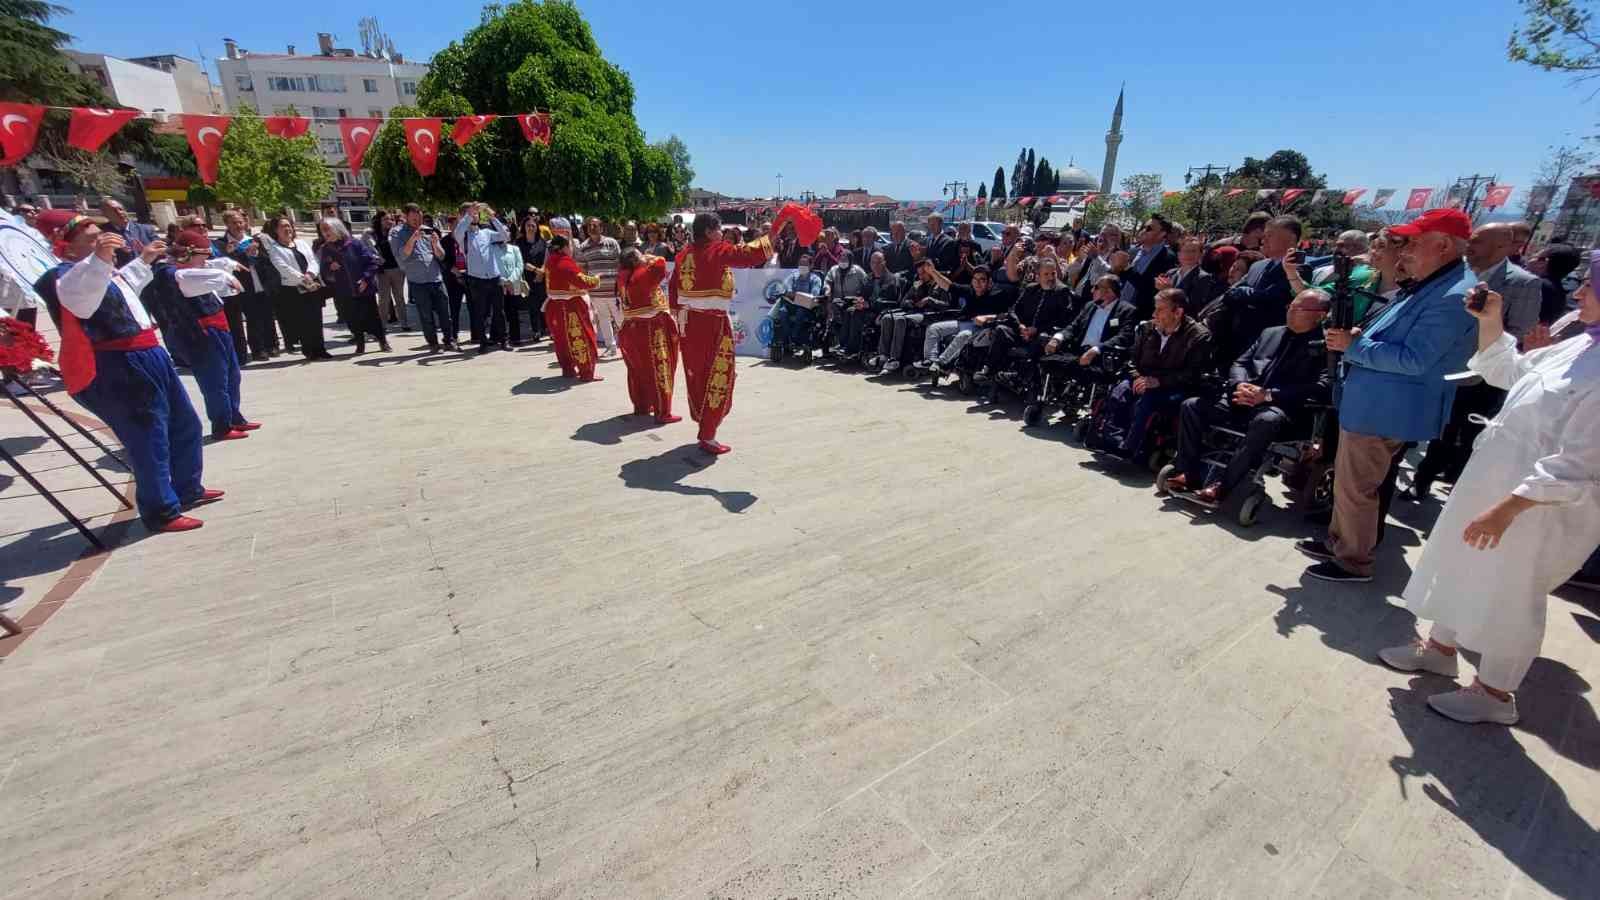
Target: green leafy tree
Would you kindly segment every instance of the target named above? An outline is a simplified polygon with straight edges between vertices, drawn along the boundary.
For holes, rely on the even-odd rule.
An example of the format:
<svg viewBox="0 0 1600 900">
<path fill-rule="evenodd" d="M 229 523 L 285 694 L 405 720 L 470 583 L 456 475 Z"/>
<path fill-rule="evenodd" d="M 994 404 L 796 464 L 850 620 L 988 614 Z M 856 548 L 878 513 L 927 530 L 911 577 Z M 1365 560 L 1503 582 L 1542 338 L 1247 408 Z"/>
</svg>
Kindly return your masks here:
<svg viewBox="0 0 1600 900">
<path fill-rule="evenodd" d="M 1150 213 L 1159 209 L 1163 198 L 1161 187 L 1161 175 L 1153 173 L 1127 175 L 1122 181 L 1123 193 L 1129 195 L 1122 198 L 1122 211 L 1130 222 L 1142 222 Z"/>
<path fill-rule="evenodd" d="M 1263 188 L 1296 188 L 1319 189 L 1327 186 L 1325 177 L 1314 173 L 1306 156 L 1298 151 L 1283 149 L 1275 152 L 1263 160 L 1247 156 L 1242 164 L 1233 170 L 1237 177 L 1257 181 Z"/>
<path fill-rule="evenodd" d="M 431 179 L 416 178 L 395 122 L 388 126 L 369 152 L 375 195 L 383 203 L 420 197 L 435 200 L 480 196 L 504 208 L 532 203 L 548 209 L 577 210 L 611 216 L 653 217 L 665 211 L 678 195 L 680 173 L 668 148 L 647 145 L 633 114 L 634 89 L 627 74 L 604 58 L 584 17 L 570 0 L 518 0 L 502 7 L 486 6 L 480 24 L 436 55 L 419 88 L 419 103 L 425 114 L 514 113 L 542 110 L 550 113 L 552 134 L 550 146 L 527 143 L 514 119 L 501 119 L 461 152 L 442 139 L 437 174 Z M 466 159 L 473 165 L 460 172 Z"/>
<path fill-rule="evenodd" d="M 1600 73 L 1600 37 L 1593 29 L 1592 12 L 1576 0 L 1521 0 L 1525 19 L 1508 40 L 1508 56 L 1510 60 L 1536 66 L 1547 71 L 1561 71 L 1573 73 L 1581 80 L 1591 78 Z"/>
<path fill-rule="evenodd" d="M 218 178 L 212 190 L 218 199 L 256 210 L 299 209 L 309 208 L 330 194 L 334 177 L 318 156 L 316 140 L 310 133 L 292 139 L 284 139 L 268 134 L 261 118 L 247 106 L 236 113 L 222 143 L 218 167 Z"/>
<path fill-rule="evenodd" d="M 688 203 L 688 192 L 692 186 L 695 175 L 688 148 L 676 134 L 672 134 L 664 141 L 653 145 L 666 153 L 672 161 L 674 173 L 673 177 L 675 192 L 673 200 L 674 205 L 685 207 Z"/>
<path fill-rule="evenodd" d="M 0 0 L 0 101 L 31 103 L 52 106 L 84 106 L 113 107 L 117 105 L 94 83 L 68 69 L 62 49 L 71 37 L 48 24 L 52 18 L 67 12 L 66 8 L 39 0 Z M 127 186 L 127 174 L 117 162 L 118 154 L 131 153 L 144 158 L 150 151 L 154 132 L 148 120 L 136 120 L 123 127 L 99 153 L 87 153 L 66 146 L 69 114 L 61 109 L 47 112 L 29 163 L 64 174 L 89 192 L 112 192 Z"/>
<path fill-rule="evenodd" d="M 438 143 L 439 152 L 434 175 L 426 178 L 419 175 L 413 164 L 400 118 L 425 116 L 429 113 L 415 107 L 402 106 L 392 109 L 390 118 L 379 131 L 365 155 L 362 165 L 372 173 L 371 186 L 374 203 L 385 206 L 402 205 L 408 202 L 416 202 L 426 207 L 442 209 L 483 196 L 484 179 L 479 170 L 478 157 L 469 151 L 486 138 L 477 135 L 464 149 L 449 138 L 453 126 L 444 124 Z"/>
<path fill-rule="evenodd" d="M 1097 197 L 1086 205 L 1083 214 L 1084 220 L 1084 226 L 1087 230 L 1096 231 L 1111 217 L 1112 209 L 1111 199 L 1102 195 Z"/>
<path fill-rule="evenodd" d="M 997 167 L 993 177 L 993 182 L 988 195 L 995 201 L 1004 201 L 1007 197 L 1005 176 L 1002 165 Z"/>
</svg>

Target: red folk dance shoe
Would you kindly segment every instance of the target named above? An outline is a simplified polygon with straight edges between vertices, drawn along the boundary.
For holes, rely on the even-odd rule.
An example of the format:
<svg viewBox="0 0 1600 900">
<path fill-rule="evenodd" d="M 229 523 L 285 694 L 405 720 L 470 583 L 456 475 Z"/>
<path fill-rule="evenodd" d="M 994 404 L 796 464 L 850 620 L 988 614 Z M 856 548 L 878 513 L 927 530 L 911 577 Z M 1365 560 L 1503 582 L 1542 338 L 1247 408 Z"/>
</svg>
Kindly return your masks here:
<svg viewBox="0 0 1600 900">
<path fill-rule="evenodd" d="M 714 440 L 699 440 L 699 447 L 703 452 L 714 455 L 722 455 L 731 452 L 732 447 Z"/>
<path fill-rule="evenodd" d="M 233 430 L 238 431 L 252 431 L 262 428 L 261 423 L 257 422 L 245 422 L 232 426 Z"/>
<path fill-rule="evenodd" d="M 674 414 L 669 414 L 664 416 L 657 416 L 656 419 L 657 423 L 664 425 L 676 423 L 682 421 L 682 417 Z"/>
<path fill-rule="evenodd" d="M 164 533 L 171 533 L 195 530 L 203 526 L 203 521 L 184 515 L 178 515 L 161 525 L 156 531 Z"/>
<path fill-rule="evenodd" d="M 225 433 L 213 433 L 212 437 L 214 441 L 226 441 L 244 439 L 250 436 L 248 432 L 239 430 L 231 430 Z"/>
<path fill-rule="evenodd" d="M 197 498 L 184 505 L 186 509 L 221 501 L 224 497 L 226 493 L 220 489 L 204 489 L 201 495 Z"/>
</svg>

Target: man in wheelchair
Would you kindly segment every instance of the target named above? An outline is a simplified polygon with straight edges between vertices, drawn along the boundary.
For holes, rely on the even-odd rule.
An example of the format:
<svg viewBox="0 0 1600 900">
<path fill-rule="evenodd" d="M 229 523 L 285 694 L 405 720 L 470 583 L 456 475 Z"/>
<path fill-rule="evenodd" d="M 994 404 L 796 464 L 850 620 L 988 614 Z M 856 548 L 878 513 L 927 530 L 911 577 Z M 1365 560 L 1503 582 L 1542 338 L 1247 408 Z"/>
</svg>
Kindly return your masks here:
<svg viewBox="0 0 1600 900">
<path fill-rule="evenodd" d="M 1031 370 L 1042 355 L 1048 342 L 1072 321 L 1074 306 L 1072 292 L 1059 278 L 1058 261 L 1053 256 L 1038 258 L 1038 281 L 1025 284 L 1014 308 L 994 321 L 986 363 L 977 376 L 977 382 L 987 383 L 983 402 L 993 403 L 996 398 L 996 384 L 1001 373 L 1011 368 L 1014 359 L 1023 368 Z"/>
<path fill-rule="evenodd" d="M 1307 406 L 1329 401 L 1332 381 L 1321 323 L 1332 305 L 1328 293 L 1314 288 L 1302 291 L 1288 307 L 1286 325 L 1267 328 L 1231 366 L 1224 398 L 1192 397 L 1182 403 L 1180 440 L 1176 465 L 1178 473 L 1167 481 L 1167 489 L 1174 492 L 1198 489 L 1195 499 L 1209 505 L 1220 504 L 1264 459 L 1272 443 L 1291 429 L 1308 430 L 1313 424 Z M 1208 475 L 1206 431 L 1219 425 L 1245 433 L 1220 476 Z"/>
<path fill-rule="evenodd" d="M 774 362 L 782 362 L 797 350 L 803 351 L 806 363 L 810 362 L 818 299 L 823 294 L 823 279 L 811 269 L 812 257 L 810 253 L 804 252 L 798 257 L 798 270 L 784 281 L 785 292 L 778 300 L 771 313 L 772 339 L 769 348 L 769 359 Z"/>
<path fill-rule="evenodd" d="M 1091 370 L 1101 355 L 1103 345 L 1121 348 L 1131 347 L 1138 322 L 1134 305 L 1120 298 L 1123 286 L 1118 276 L 1109 274 L 1096 279 L 1091 295 L 1092 302 L 1084 305 L 1069 325 L 1063 330 L 1054 334 L 1045 346 L 1045 363 L 1061 366 L 1061 374 L 1070 377 L 1080 370 Z"/>
<path fill-rule="evenodd" d="M 987 322 L 1010 310 L 1016 299 L 1015 290 L 1008 286 L 994 285 L 990 268 L 986 264 L 972 268 L 970 285 L 957 284 L 935 270 L 931 274 L 936 283 L 946 290 L 958 313 L 927 325 L 924 330 L 922 350 L 923 357 L 913 365 L 918 371 L 942 374 L 942 363 L 954 361 L 979 327 L 975 320 L 982 319 Z M 949 343 L 942 352 L 940 348 L 948 338 Z"/>
<path fill-rule="evenodd" d="M 901 292 L 898 307 L 882 313 L 877 321 L 879 331 L 878 354 L 867 364 L 880 366 L 879 376 L 888 376 L 899 370 L 905 355 L 908 337 L 931 316 L 938 316 L 952 308 L 952 302 L 949 295 L 935 278 L 937 274 L 932 258 L 925 257 L 916 264 L 916 278 Z"/>
<path fill-rule="evenodd" d="M 1139 326 L 1135 336 L 1132 356 L 1133 376 L 1119 383 L 1108 397 L 1106 414 L 1112 420 L 1126 425 L 1115 453 L 1128 461 L 1142 459 L 1146 453 L 1145 438 L 1152 419 L 1161 411 L 1174 408 L 1197 389 L 1203 377 L 1212 367 L 1211 335 L 1186 312 L 1188 298 L 1181 289 L 1169 288 L 1157 293 L 1152 320 Z"/>
</svg>

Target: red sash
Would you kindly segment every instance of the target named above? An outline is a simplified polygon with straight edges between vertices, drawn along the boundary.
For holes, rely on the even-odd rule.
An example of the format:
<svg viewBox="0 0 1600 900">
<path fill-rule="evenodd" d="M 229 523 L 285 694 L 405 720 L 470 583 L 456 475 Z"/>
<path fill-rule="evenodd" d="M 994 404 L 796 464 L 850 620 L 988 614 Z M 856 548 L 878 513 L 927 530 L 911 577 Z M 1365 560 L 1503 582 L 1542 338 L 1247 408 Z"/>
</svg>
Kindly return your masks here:
<svg viewBox="0 0 1600 900">
<path fill-rule="evenodd" d="M 221 310 L 211 315 L 202 317 L 198 320 L 201 327 L 204 328 L 208 327 L 215 328 L 225 331 L 230 331 L 225 310 Z"/>
<path fill-rule="evenodd" d="M 95 343 L 91 343 L 82 328 L 80 319 L 63 309 L 61 333 L 62 346 L 59 361 L 64 381 L 70 395 L 75 394 L 87 388 L 94 380 L 97 370 L 94 355 L 95 351 L 130 351 L 158 347 L 159 343 L 154 329 L 146 329 L 130 337 Z"/>
</svg>

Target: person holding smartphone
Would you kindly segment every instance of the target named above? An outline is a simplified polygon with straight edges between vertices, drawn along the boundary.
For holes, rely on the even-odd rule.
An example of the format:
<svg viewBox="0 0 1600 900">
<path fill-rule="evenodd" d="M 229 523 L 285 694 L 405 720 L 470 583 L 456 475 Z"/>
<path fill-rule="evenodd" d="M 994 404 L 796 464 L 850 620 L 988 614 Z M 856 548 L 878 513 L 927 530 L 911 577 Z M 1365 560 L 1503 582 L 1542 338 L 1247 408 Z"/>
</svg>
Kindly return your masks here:
<svg viewBox="0 0 1600 900">
<path fill-rule="evenodd" d="M 1581 567 L 1600 539 L 1600 378 L 1600 305 L 1594 287 L 1600 268 L 1598 261 L 1576 296 L 1584 332 L 1548 347 L 1523 353 L 1503 323 L 1504 298 L 1480 283 L 1464 306 L 1477 323 L 1476 352 L 1466 364 L 1489 384 L 1509 391 L 1503 405 L 1486 429 L 1439 517 L 1403 595 L 1409 609 L 1434 623 L 1428 639 L 1380 651 L 1379 657 L 1392 668 L 1456 677 L 1461 646 L 1481 653 L 1474 682 L 1466 688 L 1430 696 L 1427 704 L 1442 715 L 1467 723 L 1513 724 L 1519 719 L 1515 693 L 1541 648 L 1549 593 Z"/>
<path fill-rule="evenodd" d="M 407 292 L 416 306 L 430 354 L 439 352 L 441 345 L 439 331 L 444 330 L 442 345 L 445 349 L 456 350 L 454 329 L 450 328 L 450 310 L 440 262 L 447 257 L 441 235 L 432 225 L 426 224 L 420 206 L 410 202 L 404 208 L 403 224 L 389 230 L 386 240 L 394 257 L 404 272 Z"/>
</svg>

